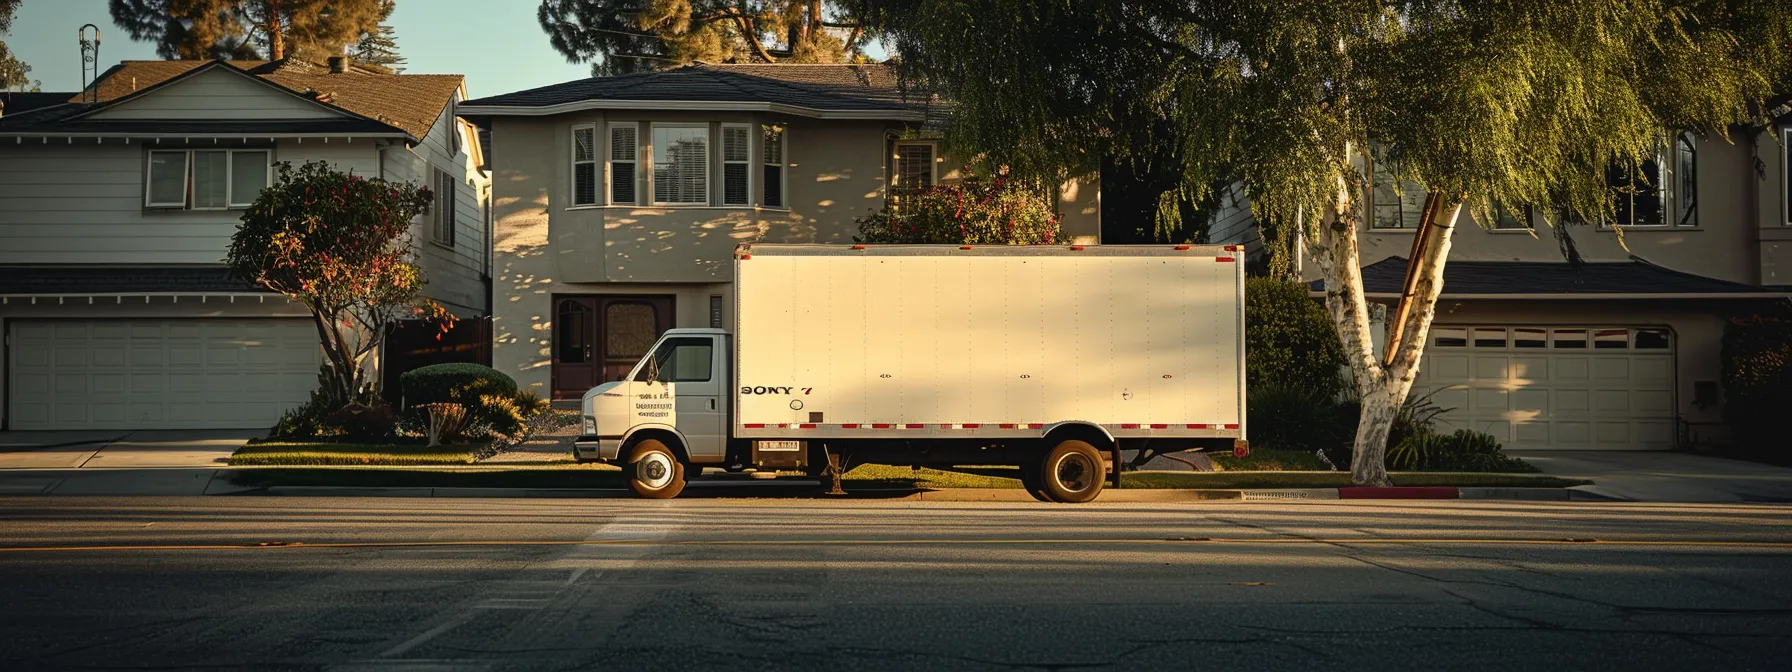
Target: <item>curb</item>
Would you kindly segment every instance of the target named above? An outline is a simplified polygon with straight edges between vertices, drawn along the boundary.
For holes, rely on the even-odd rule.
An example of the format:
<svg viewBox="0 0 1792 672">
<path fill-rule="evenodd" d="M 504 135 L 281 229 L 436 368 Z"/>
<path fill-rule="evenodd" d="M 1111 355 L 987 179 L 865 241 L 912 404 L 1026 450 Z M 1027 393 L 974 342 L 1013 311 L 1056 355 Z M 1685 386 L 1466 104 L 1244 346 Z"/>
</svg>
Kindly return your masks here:
<svg viewBox="0 0 1792 672">
<path fill-rule="evenodd" d="M 1104 490 L 1096 503 L 1160 503 L 1206 501 L 1319 501 L 1351 499 L 1407 500 L 1440 499 L 1528 501 L 1614 501 L 1592 493 L 1562 488 L 1483 487 L 1396 487 L 1384 488 L 1226 489 L 1136 489 Z M 234 494 L 284 496 L 452 498 L 501 498 L 622 499 L 633 498 L 628 489 L 579 489 L 452 487 L 271 486 Z M 1034 498 L 1022 489 L 982 488 L 958 488 L 901 492 L 877 488 L 851 491 L 847 497 L 818 499 L 875 499 L 885 501 L 964 502 L 1034 502 Z M 747 491 L 730 498 L 751 499 L 766 495 Z"/>
</svg>

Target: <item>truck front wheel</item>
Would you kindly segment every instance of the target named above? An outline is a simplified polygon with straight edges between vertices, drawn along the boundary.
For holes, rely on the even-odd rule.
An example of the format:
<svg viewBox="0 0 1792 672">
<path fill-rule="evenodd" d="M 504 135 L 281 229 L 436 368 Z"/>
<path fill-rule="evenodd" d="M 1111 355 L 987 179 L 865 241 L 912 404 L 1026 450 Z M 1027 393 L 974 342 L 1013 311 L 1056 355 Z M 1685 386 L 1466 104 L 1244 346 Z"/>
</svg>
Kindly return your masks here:
<svg viewBox="0 0 1792 672">
<path fill-rule="evenodd" d="M 1067 503 L 1083 503 L 1093 500 L 1101 492 L 1105 478 L 1105 467 L 1100 452 L 1087 442 L 1072 439 L 1061 441 L 1049 451 L 1041 464 L 1040 485 L 1046 496 L 1053 501 Z"/>
<path fill-rule="evenodd" d="M 654 499 L 669 499 L 678 495 L 685 488 L 684 468 L 675 455 L 665 444 L 655 439 L 645 439 L 634 444 L 630 452 L 626 469 L 630 488 L 640 497 Z"/>
</svg>

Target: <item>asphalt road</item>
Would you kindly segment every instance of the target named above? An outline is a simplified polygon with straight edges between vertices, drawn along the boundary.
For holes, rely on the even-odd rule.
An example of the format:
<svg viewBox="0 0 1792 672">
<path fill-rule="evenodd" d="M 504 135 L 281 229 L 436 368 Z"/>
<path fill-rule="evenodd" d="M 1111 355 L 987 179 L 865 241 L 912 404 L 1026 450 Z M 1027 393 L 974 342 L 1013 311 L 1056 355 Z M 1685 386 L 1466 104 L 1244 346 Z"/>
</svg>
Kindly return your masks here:
<svg viewBox="0 0 1792 672">
<path fill-rule="evenodd" d="M 636 501 L 214 497 L 210 498 L 0 498 L 0 668 L 424 670 L 844 669 L 1106 669 L 1788 669 L 1792 662 L 1792 509 L 1777 505 L 1672 505 L 1484 502 L 1238 503 L 1079 506 L 744 499 Z"/>
</svg>

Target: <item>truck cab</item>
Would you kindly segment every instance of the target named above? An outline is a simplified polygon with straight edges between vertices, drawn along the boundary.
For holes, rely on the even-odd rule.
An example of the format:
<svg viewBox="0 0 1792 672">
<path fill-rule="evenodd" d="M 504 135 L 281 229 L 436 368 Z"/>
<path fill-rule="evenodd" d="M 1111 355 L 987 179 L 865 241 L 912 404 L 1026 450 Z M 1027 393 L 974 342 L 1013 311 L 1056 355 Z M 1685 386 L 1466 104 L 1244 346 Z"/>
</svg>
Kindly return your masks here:
<svg viewBox="0 0 1792 672">
<path fill-rule="evenodd" d="M 715 328 L 680 328 L 668 330 L 622 380 L 605 383 L 587 391 L 580 402 L 581 432 L 574 445 L 577 460 L 628 464 L 634 462 L 631 455 L 620 455 L 622 448 L 651 441 L 671 454 L 674 464 L 654 458 L 649 466 L 669 472 L 655 475 L 649 482 L 661 482 L 668 476 L 684 479 L 687 465 L 699 472 L 704 465 L 723 465 L 727 458 L 730 394 L 729 333 Z"/>
</svg>

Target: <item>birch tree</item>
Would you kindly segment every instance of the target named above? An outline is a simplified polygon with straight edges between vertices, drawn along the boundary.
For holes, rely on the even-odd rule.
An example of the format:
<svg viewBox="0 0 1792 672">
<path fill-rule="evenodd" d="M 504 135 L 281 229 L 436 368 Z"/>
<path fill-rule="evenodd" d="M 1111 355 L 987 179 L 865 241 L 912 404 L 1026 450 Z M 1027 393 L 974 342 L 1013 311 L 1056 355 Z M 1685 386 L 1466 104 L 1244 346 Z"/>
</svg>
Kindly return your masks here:
<svg viewBox="0 0 1792 672">
<path fill-rule="evenodd" d="M 904 65 L 905 77 L 955 101 L 947 141 L 959 155 L 983 154 L 1019 170 L 1058 175 L 1090 170 L 1091 157 L 1147 153 L 1135 120 L 1157 114 L 1168 120 L 1183 165 L 1182 190 L 1199 202 L 1219 177 L 1231 177 L 1249 195 L 1256 218 L 1298 223 L 1363 404 L 1353 449 L 1353 483 L 1384 486 L 1387 434 L 1416 377 L 1456 227 L 1491 222 L 1494 206 L 1536 208 L 1551 227 L 1598 221 L 1614 212 L 1607 167 L 1641 165 L 1671 128 L 1722 141 L 1729 129 L 1751 121 L 1774 90 L 1785 90 L 1792 4 L 1760 0 L 1513 0 L 1384 2 L 1369 0 L 1131 0 L 1093 4 L 1058 0 L 962 0 L 890 4 L 879 17 Z M 1364 221 L 1367 155 L 1380 154 L 1396 179 L 1421 185 L 1428 194 L 1401 298 L 1391 314 L 1385 348 L 1374 346 L 1356 237 Z"/>
</svg>

